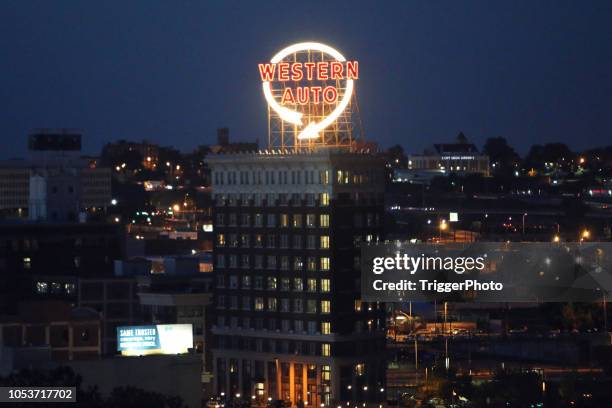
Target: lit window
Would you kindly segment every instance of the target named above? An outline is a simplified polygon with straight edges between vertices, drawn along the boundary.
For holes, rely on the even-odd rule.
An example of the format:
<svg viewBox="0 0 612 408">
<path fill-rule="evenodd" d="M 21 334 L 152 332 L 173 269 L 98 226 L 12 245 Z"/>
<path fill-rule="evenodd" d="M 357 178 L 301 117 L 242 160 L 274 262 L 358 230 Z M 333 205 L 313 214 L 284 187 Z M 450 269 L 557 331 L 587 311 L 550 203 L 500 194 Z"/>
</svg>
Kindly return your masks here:
<svg viewBox="0 0 612 408">
<path fill-rule="evenodd" d="M 36 289 L 37 293 L 42 294 L 47 293 L 48 291 L 48 283 L 44 282 L 37 282 L 36 285 Z"/>
<path fill-rule="evenodd" d="M 329 226 L 329 221 L 330 219 L 328 214 L 321 214 L 320 217 L 320 227 L 323 228 L 328 228 Z"/>
<path fill-rule="evenodd" d="M 323 249 L 329 249 L 330 243 L 330 237 L 328 236 L 320 236 L 320 248 Z"/>
<path fill-rule="evenodd" d="M 316 292 L 317 290 L 317 280 L 314 278 L 311 278 L 307 279 L 307 290 L 310 292 Z"/>
<path fill-rule="evenodd" d="M 29 257 L 24 257 L 23 260 L 23 268 L 26 269 L 31 269 L 31 258 Z"/>
<path fill-rule="evenodd" d="M 355 300 L 355 311 L 360 312 L 362 308 L 362 304 L 361 300 Z"/>
<path fill-rule="evenodd" d="M 321 193 L 320 198 L 320 205 L 323 206 L 329 206 L 329 194 L 327 193 Z"/>
<path fill-rule="evenodd" d="M 254 301 L 254 309 L 257 311 L 262 311 L 264 308 L 264 301 L 262 297 L 256 297 Z"/>
<path fill-rule="evenodd" d="M 226 245 L 225 235 L 223 234 L 218 234 L 217 239 L 217 246 L 218 246 L 222 247 Z"/>
<path fill-rule="evenodd" d="M 322 271 L 326 271 L 330 270 L 330 258 L 328 257 L 321 257 L 320 262 L 320 268 Z"/>
<path fill-rule="evenodd" d="M 322 348 L 321 350 L 322 356 L 330 356 L 331 354 L 331 347 L 329 343 L 324 343 L 322 344 Z"/>
<path fill-rule="evenodd" d="M 330 279 L 321 279 L 321 292 L 330 292 Z"/>
<path fill-rule="evenodd" d="M 326 314 L 332 313 L 331 312 L 331 302 L 328 300 L 322 300 L 321 303 L 321 313 Z"/>
<path fill-rule="evenodd" d="M 322 322 L 321 325 L 321 333 L 324 334 L 330 334 L 331 332 L 331 323 L 329 322 Z"/>
<path fill-rule="evenodd" d="M 288 227 L 289 223 L 289 216 L 286 214 L 281 214 L 280 217 L 280 226 L 283 227 Z"/>
<path fill-rule="evenodd" d="M 293 217 L 293 222 L 292 224 L 294 228 L 298 228 L 302 227 L 302 215 L 300 214 L 294 214 Z"/>
</svg>

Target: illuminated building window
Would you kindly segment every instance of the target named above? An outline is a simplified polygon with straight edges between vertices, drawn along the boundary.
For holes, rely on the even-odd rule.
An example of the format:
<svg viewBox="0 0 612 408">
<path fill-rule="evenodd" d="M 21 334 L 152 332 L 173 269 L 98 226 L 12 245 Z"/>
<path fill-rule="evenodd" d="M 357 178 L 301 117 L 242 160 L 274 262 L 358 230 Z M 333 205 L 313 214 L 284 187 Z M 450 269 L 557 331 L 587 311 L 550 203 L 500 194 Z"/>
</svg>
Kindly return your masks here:
<svg viewBox="0 0 612 408">
<path fill-rule="evenodd" d="M 331 323 L 329 322 L 322 322 L 321 325 L 321 333 L 324 334 L 331 334 Z"/>
<path fill-rule="evenodd" d="M 329 382 L 331 379 L 331 367 L 328 365 L 323 365 L 321 368 L 321 376 L 323 381 Z"/>
<path fill-rule="evenodd" d="M 330 356 L 331 354 L 331 347 L 329 343 L 323 343 L 321 348 L 321 352 L 322 356 Z"/>
<path fill-rule="evenodd" d="M 328 257 L 321 257 L 320 262 L 320 268 L 322 271 L 326 271 L 330 270 L 330 258 Z"/>
<path fill-rule="evenodd" d="M 355 374 L 358 376 L 363 376 L 365 372 L 365 365 L 362 363 L 360 364 L 355 365 Z"/>
<path fill-rule="evenodd" d="M 262 248 L 263 246 L 263 236 L 260 234 L 256 234 L 254 237 L 254 247 L 258 248 Z"/>
<path fill-rule="evenodd" d="M 310 271 L 317 271 L 316 258 L 312 257 L 308 257 L 307 260 L 307 269 Z"/>
<path fill-rule="evenodd" d="M 217 246 L 222 247 L 226 245 L 226 241 L 225 236 L 224 234 L 218 234 L 217 239 Z"/>
<path fill-rule="evenodd" d="M 301 228 L 302 226 L 302 215 L 300 214 L 295 214 L 293 215 L 293 219 L 292 226 L 295 228 Z"/>
<path fill-rule="evenodd" d="M 329 184 L 329 171 L 327 170 L 323 170 L 319 172 L 319 178 L 320 184 L 324 184 L 325 185 Z"/>
<path fill-rule="evenodd" d="M 267 280 L 267 284 L 268 290 L 276 290 L 277 288 L 277 278 L 275 277 L 271 277 L 270 275 Z"/>
<path fill-rule="evenodd" d="M 65 283 L 64 288 L 66 294 L 71 295 L 75 293 L 76 291 L 76 285 L 72 283 Z"/>
<path fill-rule="evenodd" d="M 262 311 L 264 308 L 264 299 L 261 297 L 256 297 L 254 300 L 254 309 L 257 311 Z"/>
<path fill-rule="evenodd" d="M 250 238 L 249 234 L 241 234 L 240 239 L 242 248 L 246 248 L 250 247 Z"/>
<path fill-rule="evenodd" d="M 329 249 L 330 245 L 330 237 L 328 236 L 320 236 L 320 248 L 323 249 Z"/>
<path fill-rule="evenodd" d="M 316 218 L 314 214 L 306 214 L 306 225 L 308 228 L 312 228 L 316 227 L 316 226 L 315 222 Z"/>
<path fill-rule="evenodd" d="M 332 313 L 331 312 L 331 302 L 328 300 L 322 300 L 321 303 L 321 313 L 326 314 Z"/>
<path fill-rule="evenodd" d="M 328 228 L 329 226 L 329 215 L 327 214 L 321 214 L 320 217 L 320 227 L 323 228 Z"/>
<path fill-rule="evenodd" d="M 249 275 L 243 275 L 242 278 L 242 288 L 243 288 L 247 289 L 251 287 L 251 279 Z"/>
<path fill-rule="evenodd" d="M 330 292 L 330 279 L 321 279 L 321 292 Z"/>
<path fill-rule="evenodd" d="M 288 227 L 289 225 L 289 218 L 288 214 L 280 214 L 280 227 Z"/>
<path fill-rule="evenodd" d="M 362 309 L 362 304 L 361 300 L 355 300 L 355 311 L 360 312 Z"/>
<path fill-rule="evenodd" d="M 327 193 L 321 193 L 320 198 L 320 205 L 323 206 L 329 206 L 329 194 Z"/>
<path fill-rule="evenodd" d="M 36 289 L 37 293 L 42 294 L 48 293 L 48 283 L 44 282 L 37 282 L 36 285 Z"/>
<path fill-rule="evenodd" d="M 293 268 L 295 270 L 302 270 L 303 268 L 303 261 L 301 257 L 294 257 Z"/>
<path fill-rule="evenodd" d="M 317 280 L 314 278 L 308 278 L 307 281 L 307 290 L 310 292 L 316 292 L 317 290 Z"/>
</svg>

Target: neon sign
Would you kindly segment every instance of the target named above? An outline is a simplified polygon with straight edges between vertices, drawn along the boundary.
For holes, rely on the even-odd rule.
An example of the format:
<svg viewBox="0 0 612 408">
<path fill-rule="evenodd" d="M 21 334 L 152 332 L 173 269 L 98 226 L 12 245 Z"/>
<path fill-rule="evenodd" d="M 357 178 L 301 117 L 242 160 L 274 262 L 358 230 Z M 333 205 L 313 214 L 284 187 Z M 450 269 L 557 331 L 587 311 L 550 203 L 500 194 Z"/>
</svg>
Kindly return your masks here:
<svg viewBox="0 0 612 408">
<path fill-rule="evenodd" d="M 359 76 L 359 66 L 357 61 L 347 61 L 343 55 L 333 48 L 320 43 L 310 42 L 305 42 L 288 46 L 273 56 L 270 63 L 259 64 L 259 71 L 262 82 L 264 96 L 270 108 L 276 112 L 282 120 L 302 128 L 297 139 L 313 139 L 319 137 L 319 133 L 332 124 L 348 106 L 354 89 L 354 82 Z M 323 117 L 305 114 L 307 107 L 329 106 L 329 112 Z M 309 58 L 305 61 L 298 61 L 297 53 L 306 54 Z M 319 55 L 321 59 L 315 61 L 312 55 Z M 273 84 L 277 90 L 275 97 L 273 90 Z M 301 85 L 305 80 L 309 85 Z"/>
</svg>

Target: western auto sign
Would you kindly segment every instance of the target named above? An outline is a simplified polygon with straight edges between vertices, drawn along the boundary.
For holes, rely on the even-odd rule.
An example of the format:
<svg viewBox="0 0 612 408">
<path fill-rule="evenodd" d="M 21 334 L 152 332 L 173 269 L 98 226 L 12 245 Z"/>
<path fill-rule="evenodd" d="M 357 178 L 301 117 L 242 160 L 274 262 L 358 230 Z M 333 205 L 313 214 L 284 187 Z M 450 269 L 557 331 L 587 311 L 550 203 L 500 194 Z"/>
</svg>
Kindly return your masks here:
<svg viewBox="0 0 612 408">
<path fill-rule="evenodd" d="M 303 42 L 286 47 L 273 56 L 269 63 L 263 63 L 258 65 L 265 98 L 270 108 L 276 112 L 283 121 L 302 127 L 297 139 L 313 139 L 319 137 L 319 133 L 333 123 L 349 105 L 354 87 L 354 82 L 359 76 L 358 61 L 349 61 L 337 50 L 324 44 L 312 42 Z M 324 116 L 307 114 L 304 108 L 309 105 L 315 107 L 325 107 L 320 111 L 327 112 Z M 300 60 L 297 55 L 306 56 Z"/>
</svg>

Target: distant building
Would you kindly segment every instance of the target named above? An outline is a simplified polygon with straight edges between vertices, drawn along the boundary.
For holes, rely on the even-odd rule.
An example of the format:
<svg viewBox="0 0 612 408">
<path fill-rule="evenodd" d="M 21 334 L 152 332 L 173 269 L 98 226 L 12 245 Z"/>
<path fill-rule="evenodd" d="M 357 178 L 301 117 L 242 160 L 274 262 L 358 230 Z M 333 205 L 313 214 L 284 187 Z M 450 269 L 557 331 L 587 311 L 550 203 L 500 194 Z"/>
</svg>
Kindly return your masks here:
<svg viewBox="0 0 612 408">
<path fill-rule="evenodd" d="M 12 310 L 17 301 L 33 297 L 62 299 L 76 301 L 78 277 L 113 276 L 113 260 L 122 258 L 124 251 L 122 241 L 122 228 L 115 224 L 74 224 L 15 222 L 0 224 L 0 310 Z"/>
<path fill-rule="evenodd" d="M 489 166 L 489 157 L 479 152 L 478 148 L 467 140 L 463 133 L 459 133 L 454 143 L 445 143 L 435 144 L 427 149 L 420 155 L 412 155 L 408 156 L 408 169 L 415 170 L 441 170 L 447 173 L 470 174 L 480 174 L 488 176 L 490 171 Z"/>
<path fill-rule="evenodd" d="M 49 350 L 51 360 L 58 361 L 75 360 L 97 358 L 101 355 L 100 330 L 100 316 L 95 310 L 82 308 L 72 308 L 68 302 L 60 301 L 28 301 L 19 303 L 17 315 L 0 316 L 0 343 L 3 347 L 12 349 L 19 354 L 20 349 L 35 348 L 40 348 Z"/>
<path fill-rule="evenodd" d="M 25 217 L 27 211 L 29 219 L 38 221 L 75 222 L 79 220 L 79 215 L 89 210 L 103 208 L 111 204 L 111 169 L 97 167 L 97 160 L 81 156 L 81 134 L 75 131 L 60 129 L 56 130 L 36 130 L 28 136 L 28 158 L 20 160 L 6 160 L 0 162 L 0 211 L 20 217 Z"/>
</svg>

